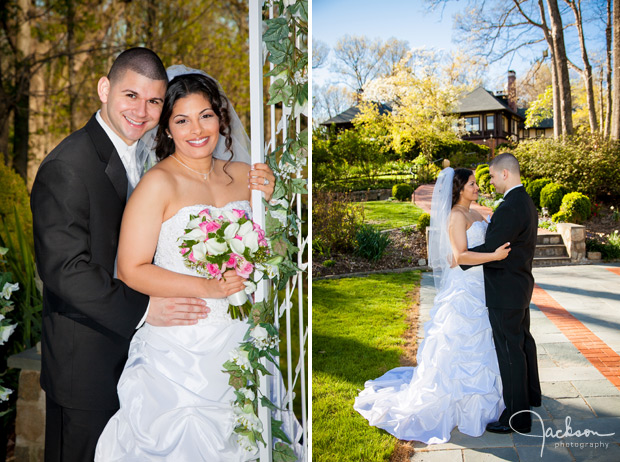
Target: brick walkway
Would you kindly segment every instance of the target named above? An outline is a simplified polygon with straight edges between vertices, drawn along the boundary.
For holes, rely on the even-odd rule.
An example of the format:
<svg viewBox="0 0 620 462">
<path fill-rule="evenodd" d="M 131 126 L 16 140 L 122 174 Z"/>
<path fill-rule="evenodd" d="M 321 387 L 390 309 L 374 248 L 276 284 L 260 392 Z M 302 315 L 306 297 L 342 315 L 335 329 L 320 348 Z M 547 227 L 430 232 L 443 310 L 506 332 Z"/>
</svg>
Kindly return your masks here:
<svg viewBox="0 0 620 462">
<path fill-rule="evenodd" d="M 416 442 L 412 462 L 472 462 L 505 461 L 595 462 L 620 461 L 620 265 L 616 264 L 586 266 L 544 267 L 534 269 L 536 285 L 531 307 L 531 330 L 537 344 L 539 369 L 543 398 L 542 406 L 534 408 L 532 433 L 525 435 L 514 434 L 500 435 L 487 432 L 478 438 L 472 438 L 454 430 L 450 441 L 446 444 L 427 446 Z M 431 273 L 425 273 L 422 280 L 420 302 L 420 321 L 427 322 L 435 293 Z"/>
</svg>

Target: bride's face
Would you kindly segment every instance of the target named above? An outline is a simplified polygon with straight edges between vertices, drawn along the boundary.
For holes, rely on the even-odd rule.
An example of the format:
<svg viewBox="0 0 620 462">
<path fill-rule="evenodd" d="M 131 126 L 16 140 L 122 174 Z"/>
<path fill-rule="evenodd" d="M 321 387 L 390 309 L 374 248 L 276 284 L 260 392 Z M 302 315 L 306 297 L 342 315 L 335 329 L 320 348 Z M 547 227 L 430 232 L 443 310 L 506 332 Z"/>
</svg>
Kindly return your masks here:
<svg viewBox="0 0 620 462">
<path fill-rule="evenodd" d="M 474 174 L 469 177 L 469 178 L 462 191 L 461 194 L 462 199 L 469 201 L 476 201 L 478 198 L 479 187 L 476 183 Z"/>
<path fill-rule="evenodd" d="M 182 156 L 197 159 L 210 156 L 215 148 L 219 138 L 219 120 L 212 108 L 211 102 L 202 94 L 191 94 L 175 102 L 169 122 L 169 131 L 175 144 L 175 153 Z"/>
</svg>

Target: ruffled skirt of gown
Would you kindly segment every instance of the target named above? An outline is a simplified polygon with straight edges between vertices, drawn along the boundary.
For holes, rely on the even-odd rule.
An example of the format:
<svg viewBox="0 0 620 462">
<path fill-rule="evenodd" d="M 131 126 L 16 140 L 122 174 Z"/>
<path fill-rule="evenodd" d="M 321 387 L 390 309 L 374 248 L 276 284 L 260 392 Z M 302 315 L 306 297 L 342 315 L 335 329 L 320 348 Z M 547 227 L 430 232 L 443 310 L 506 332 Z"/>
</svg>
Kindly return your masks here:
<svg viewBox="0 0 620 462">
<path fill-rule="evenodd" d="M 452 428 L 457 427 L 462 433 L 476 437 L 482 435 L 487 423 L 497 420 L 504 408 L 500 374 L 485 300 L 482 267 L 475 267 L 465 271 L 457 267 L 448 271 L 444 287 L 436 297 L 431 312 L 431 320 L 424 325 L 425 337 L 419 347 L 417 358 L 418 367 L 400 367 L 389 371 L 378 379 L 366 381 L 364 389 L 355 400 L 354 408 L 373 425 L 385 430 L 402 440 L 417 440 L 431 445 L 449 441 Z"/>
</svg>

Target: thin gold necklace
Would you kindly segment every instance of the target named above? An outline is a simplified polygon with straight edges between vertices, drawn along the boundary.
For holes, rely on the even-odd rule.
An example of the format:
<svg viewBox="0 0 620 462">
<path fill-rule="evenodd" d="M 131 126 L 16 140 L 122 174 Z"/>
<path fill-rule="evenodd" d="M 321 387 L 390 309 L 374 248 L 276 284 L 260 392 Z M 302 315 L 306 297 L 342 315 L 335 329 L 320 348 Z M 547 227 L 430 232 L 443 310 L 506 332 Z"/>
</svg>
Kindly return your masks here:
<svg viewBox="0 0 620 462">
<path fill-rule="evenodd" d="M 205 181 L 206 181 L 208 177 L 212 172 L 214 168 L 214 162 L 212 158 L 212 161 L 210 170 L 206 173 L 200 172 L 196 170 L 195 170 L 188 166 L 183 162 L 179 159 L 176 158 L 174 154 L 173 154 L 169 157 L 171 157 L 183 166 L 189 170 L 198 174 L 202 176 Z"/>
</svg>

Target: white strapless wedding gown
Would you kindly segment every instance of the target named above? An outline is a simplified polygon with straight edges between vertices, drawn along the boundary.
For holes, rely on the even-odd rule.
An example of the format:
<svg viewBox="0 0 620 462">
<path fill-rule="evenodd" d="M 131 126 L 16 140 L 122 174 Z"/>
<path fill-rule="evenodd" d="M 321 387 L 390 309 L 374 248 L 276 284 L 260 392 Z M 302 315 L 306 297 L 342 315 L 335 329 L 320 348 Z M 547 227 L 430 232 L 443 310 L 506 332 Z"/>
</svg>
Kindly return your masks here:
<svg viewBox="0 0 620 462">
<path fill-rule="evenodd" d="M 446 443 L 454 426 L 465 434 L 476 437 L 483 434 L 487 423 L 497 420 L 505 407 L 502 397 L 501 379 L 486 306 L 482 265 L 463 272 L 458 266 L 447 271 L 445 284 L 435 298 L 430 321 L 425 324 L 425 337 L 419 347 L 417 355 L 417 367 L 400 367 L 389 371 L 378 379 L 366 381 L 364 389 L 355 400 L 354 408 L 373 425 L 385 430 L 402 440 L 415 440 L 430 444 Z M 484 243 L 487 222 L 474 222 L 467 232 L 468 248 Z"/>
<path fill-rule="evenodd" d="M 223 372 L 223 365 L 229 358 L 229 351 L 239 346 L 248 328 L 246 321 L 234 320 L 227 314 L 228 304 L 225 299 L 205 299 L 211 310 L 206 319 L 199 320 L 197 326 L 157 327 L 146 324 L 138 330 L 131 342 L 128 359 L 118 385 L 120 409 L 107 424 L 98 442 L 95 460 L 99 462 L 122 461 L 165 461 L 169 462 L 236 461 L 254 460 L 256 456 L 249 455 L 236 443 L 235 425 L 231 403 L 235 398 L 233 389 L 228 383 L 229 375 Z M 177 239 L 182 235 L 191 213 L 195 215 L 205 208 L 220 210 L 242 209 L 251 213 L 249 201 L 230 202 L 221 209 L 204 205 L 184 207 L 162 225 L 154 261 L 155 265 L 180 273 L 195 275 L 185 264 L 179 252 Z"/>
</svg>

